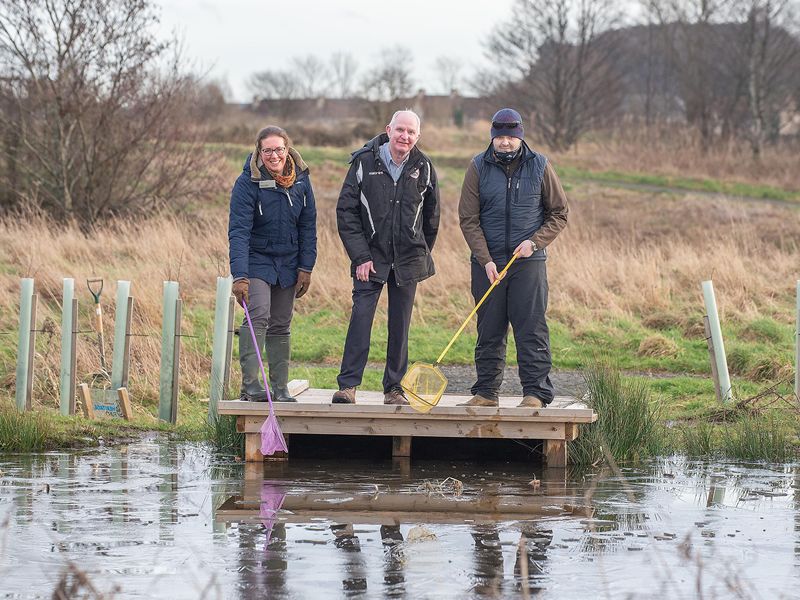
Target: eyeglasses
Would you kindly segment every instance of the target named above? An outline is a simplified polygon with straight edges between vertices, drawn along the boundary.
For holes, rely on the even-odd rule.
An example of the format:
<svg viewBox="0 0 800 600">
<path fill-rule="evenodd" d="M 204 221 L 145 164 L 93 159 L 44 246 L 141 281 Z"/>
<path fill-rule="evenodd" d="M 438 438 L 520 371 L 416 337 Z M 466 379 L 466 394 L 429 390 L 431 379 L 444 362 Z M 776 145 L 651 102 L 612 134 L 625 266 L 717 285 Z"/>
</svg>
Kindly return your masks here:
<svg viewBox="0 0 800 600">
<path fill-rule="evenodd" d="M 518 121 L 514 121 L 510 122 L 492 122 L 492 128 L 497 129 L 514 129 L 522 125 L 522 123 Z"/>
<path fill-rule="evenodd" d="M 278 147 L 276 148 L 261 148 L 260 151 L 264 156 L 268 157 L 272 156 L 273 153 L 280 157 L 284 155 L 286 151 L 286 147 Z"/>
</svg>

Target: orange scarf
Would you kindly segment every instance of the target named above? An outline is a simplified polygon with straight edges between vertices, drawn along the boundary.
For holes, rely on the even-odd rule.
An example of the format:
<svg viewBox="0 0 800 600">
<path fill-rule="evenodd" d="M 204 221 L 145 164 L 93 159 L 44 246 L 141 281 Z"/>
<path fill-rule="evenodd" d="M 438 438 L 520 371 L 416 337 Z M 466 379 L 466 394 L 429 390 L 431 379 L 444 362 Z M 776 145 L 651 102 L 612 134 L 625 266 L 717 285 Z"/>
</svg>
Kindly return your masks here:
<svg viewBox="0 0 800 600">
<path fill-rule="evenodd" d="M 278 174 L 271 171 L 269 173 L 280 187 L 287 189 L 293 185 L 296 179 L 296 174 L 295 163 L 291 155 L 287 155 L 287 159 L 283 170 L 283 174 Z"/>
</svg>

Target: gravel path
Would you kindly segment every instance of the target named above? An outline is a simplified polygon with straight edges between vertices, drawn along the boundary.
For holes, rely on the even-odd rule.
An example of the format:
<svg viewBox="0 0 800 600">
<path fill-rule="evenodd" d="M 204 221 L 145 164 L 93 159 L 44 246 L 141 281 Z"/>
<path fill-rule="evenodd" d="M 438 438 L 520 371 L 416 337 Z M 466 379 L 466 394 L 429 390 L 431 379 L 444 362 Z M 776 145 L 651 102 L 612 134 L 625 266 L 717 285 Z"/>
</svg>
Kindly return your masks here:
<svg viewBox="0 0 800 600">
<path fill-rule="evenodd" d="M 470 394 L 470 387 L 474 384 L 476 377 L 475 365 L 450 365 L 440 367 L 442 371 L 448 380 L 448 386 L 447 393 L 454 394 Z M 584 378 L 580 372 L 574 371 L 552 371 L 551 378 L 557 396 L 568 396 L 581 397 L 585 388 Z M 503 382 L 500 389 L 500 395 L 517 396 L 522 396 L 522 390 L 516 367 L 506 367 Z"/>
<path fill-rule="evenodd" d="M 470 389 L 476 379 L 476 373 L 474 365 L 445 365 L 440 368 L 448 380 L 447 394 L 470 394 Z M 551 371 L 551 379 L 557 396 L 567 396 L 582 397 L 585 390 L 585 384 L 583 376 L 579 371 L 565 371 Z M 503 384 L 500 389 L 500 394 L 508 396 L 522 396 L 522 391 L 516 365 L 505 369 Z M 338 364 L 301 362 L 295 366 L 316 367 L 338 367 Z M 383 364 L 375 362 L 367 363 L 367 369 L 378 370 L 382 375 L 383 369 Z"/>
</svg>

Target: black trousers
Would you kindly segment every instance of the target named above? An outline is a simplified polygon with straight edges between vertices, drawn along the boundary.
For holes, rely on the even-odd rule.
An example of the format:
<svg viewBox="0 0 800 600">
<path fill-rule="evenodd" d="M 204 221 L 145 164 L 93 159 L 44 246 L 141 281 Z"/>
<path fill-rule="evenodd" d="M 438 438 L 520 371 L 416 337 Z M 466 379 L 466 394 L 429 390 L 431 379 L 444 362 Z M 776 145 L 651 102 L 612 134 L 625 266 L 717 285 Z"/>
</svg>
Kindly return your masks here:
<svg viewBox="0 0 800 600">
<path fill-rule="evenodd" d="M 385 284 L 370 281 L 364 282 L 354 279 L 352 296 L 353 306 L 344 348 L 340 372 L 337 381 L 340 389 L 360 386 L 363 374 L 369 355 L 371 331 L 377 304 Z M 408 367 L 408 334 L 417 283 L 401 286 L 396 285 L 393 269 L 385 285 L 388 289 L 388 335 L 383 385 L 385 394 L 393 387 L 398 386 Z"/>
<path fill-rule="evenodd" d="M 524 395 L 533 395 L 547 404 L 554 399 L 554 390 L 549 375 L 552 365 L 549 332 L 545 317 L 548 299 L 548 286 L 545 261 L 528 260 L 520 262 L 515 262 L 478 311 L 477 316 L 478 339 L 475 350 L 477 380 L 471 389 L 472 393 L 489 398 L 496 398 L 503 380 L 509 323 L 513 329 L 516 345 L 519 373 Z M 483 267 L 472 261 L 471 274 L 472 293 L 477 303 L 491 285 Z"/>
</svg>

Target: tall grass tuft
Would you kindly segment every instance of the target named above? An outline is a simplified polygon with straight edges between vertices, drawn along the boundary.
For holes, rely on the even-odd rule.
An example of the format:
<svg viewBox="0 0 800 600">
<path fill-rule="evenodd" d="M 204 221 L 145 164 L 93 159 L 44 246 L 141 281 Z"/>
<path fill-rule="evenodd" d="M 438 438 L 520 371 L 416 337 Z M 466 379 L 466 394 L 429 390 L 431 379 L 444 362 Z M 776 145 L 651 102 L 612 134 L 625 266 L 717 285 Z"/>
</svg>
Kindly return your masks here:
<svg viewBox="0 0 800 600">
<path fill-rule="evenodd" d="M 662 449 L 664 440 L 659 409 L 644 381 L 621 377 L 620 370 L 607 364 L 600 362 L 591 366 L 585 373 L 587 388 L 587 403 L 598 415 L 598 421 L 584 427 L 578 439 L 569 445 L 570 457 L 574 465 L 585 466 L 599 463 L 603 460 L 604 447 L 617 462 L 634 460 L 657 453 Z"/>
<path fill-rule="evenodd" d="M 244 435 L 236 430 L 236 416 L 222 415 L 217 418 L 214 423 L 208 425 L 208 437 L 213 444 L 217 452 L 225 454 L 230 454 L 242 457 L 244 456 Z"/>
<path fill-rule="evenodd" d="M 681 430 L 682 442 L 682 449 L 689 457 L 713 457 L 717 451 L 715 443 L 714 428 L 712 424 L 705 422 L 700 422 L 693 426 L 687 425 Z"/>
<path fill-rule="evenodd" d="M 41 413 L 31 412 L 20 413 L 13 409 L 0 409 L 0 452 L 37 452 L 45 449 L 49 440 L 53 438 L 56 432 L 52 421 Z"/>
<path fill-rule="evenodd" d="M 727 428 L 721 439 L 722 452 L 728 457 L 749 460 L 765 460 L 773 462 L 785 462 L 794 456 L 790 435 L 775 415 L 746 415 Z"/>
</svg>

